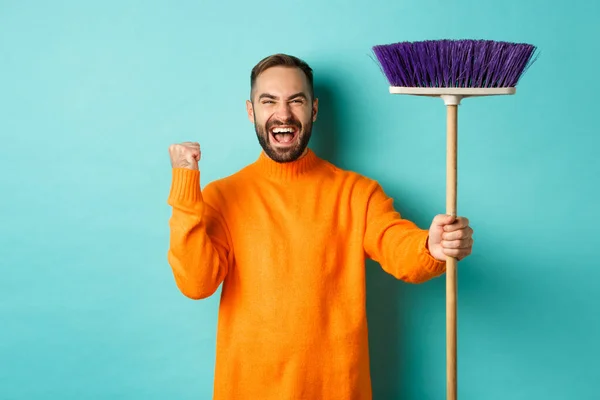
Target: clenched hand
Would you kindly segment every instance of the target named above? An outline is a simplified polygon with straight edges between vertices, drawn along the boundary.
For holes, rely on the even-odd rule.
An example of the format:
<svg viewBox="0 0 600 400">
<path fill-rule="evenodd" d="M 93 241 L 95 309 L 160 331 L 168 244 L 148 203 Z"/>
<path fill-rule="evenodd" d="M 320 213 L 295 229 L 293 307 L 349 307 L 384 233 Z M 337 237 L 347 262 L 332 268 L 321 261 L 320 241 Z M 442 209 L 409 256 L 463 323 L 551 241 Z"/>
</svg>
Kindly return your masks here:
<svg viewBox="0 0 600 400">
<path fill-rule="evenodd" d="M 169 146 L 169 151 L 171 162 L 171 166 L 174 168 L 184 168 L 194 170 L 198 170 L 198 163 L 201 157 L 200 145 L 196 142 L 185 142 L 178 144 L 173 144 Z"/>
<path fill-rule="evenodd" d="M 429 250 L 433 257 L 441 261 L 445 260 L 447 255 L 461 260 L 470 255 L 472 251 L 473 241 L 473 230 L 469 225 L 469 220 L 464 217 L 455 217 L 443 214 L 439 214 L 433 220 L 429 232 L 428 246 Z"/>
</svg>

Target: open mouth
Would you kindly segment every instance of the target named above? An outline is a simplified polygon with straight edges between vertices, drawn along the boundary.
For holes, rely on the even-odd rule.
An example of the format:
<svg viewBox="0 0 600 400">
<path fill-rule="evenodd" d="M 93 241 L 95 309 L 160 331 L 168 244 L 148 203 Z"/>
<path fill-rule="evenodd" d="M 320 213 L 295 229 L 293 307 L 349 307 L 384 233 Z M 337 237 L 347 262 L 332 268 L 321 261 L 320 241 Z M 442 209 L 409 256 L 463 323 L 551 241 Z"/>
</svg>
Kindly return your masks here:
<svg viewBox="0 0 600 400">
<path fill-rule="evenodd" d="M 273 128 L 269 131 L 274 143 L 278 145 L 284 146 L 288 146 L 294 143 L 299 131 L 297 127 L 289 126 L 278 126 Z"/>
</svg>

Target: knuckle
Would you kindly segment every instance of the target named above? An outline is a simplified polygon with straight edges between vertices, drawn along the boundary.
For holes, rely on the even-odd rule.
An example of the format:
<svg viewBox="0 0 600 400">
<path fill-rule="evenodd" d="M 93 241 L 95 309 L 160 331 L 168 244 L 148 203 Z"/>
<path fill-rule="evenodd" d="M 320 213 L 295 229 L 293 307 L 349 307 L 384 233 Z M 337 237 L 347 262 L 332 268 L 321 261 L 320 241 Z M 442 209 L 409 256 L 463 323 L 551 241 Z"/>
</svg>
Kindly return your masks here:
<svg viewBox="0 0 600 400">
<path fill-rule="evenodd" d="M 456 256 L 460 253 L 459 252 L 457 249 L 450 248 L 446 248 L 445 247 L 444 252 L 446 255 L 455 257 Z"/>
</svg>

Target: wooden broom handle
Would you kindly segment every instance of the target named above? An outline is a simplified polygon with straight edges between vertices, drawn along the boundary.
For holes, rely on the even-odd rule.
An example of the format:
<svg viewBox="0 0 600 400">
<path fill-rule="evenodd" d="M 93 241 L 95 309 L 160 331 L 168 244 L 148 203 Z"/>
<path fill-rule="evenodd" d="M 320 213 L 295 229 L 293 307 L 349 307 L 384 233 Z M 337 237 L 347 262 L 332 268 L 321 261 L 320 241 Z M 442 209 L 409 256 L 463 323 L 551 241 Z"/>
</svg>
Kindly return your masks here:
<svg viewBox="0 0 600 400">
<path fill-rule="evenodd" d="M 457 400 L 457 315 L 457 259 L 453 257 L 447 257 L 446 266 L 446 338 L 447 342 L 446 346 L 447 352 L 447 400 Z M 458 105 L 447 105 L 447 175 L 446 210 L 447 214 L 457 216 L 457 111 Z"/>
</svg>

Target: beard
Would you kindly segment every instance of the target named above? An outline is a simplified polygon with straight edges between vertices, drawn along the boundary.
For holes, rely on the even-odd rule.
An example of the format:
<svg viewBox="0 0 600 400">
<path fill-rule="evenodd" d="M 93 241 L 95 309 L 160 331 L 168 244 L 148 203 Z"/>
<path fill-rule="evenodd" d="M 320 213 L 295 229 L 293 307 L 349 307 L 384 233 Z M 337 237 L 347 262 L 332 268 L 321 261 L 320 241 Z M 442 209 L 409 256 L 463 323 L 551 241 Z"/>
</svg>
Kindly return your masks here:
<svg viewBox="0 0 600 400">
<path fill-rule="evenodd" d="M 285 121 L 271 121 L 264 125 L 254 124 L 258 140 L 265 153 L 273 160 L 280 163 L 292 162 L 300 158 L 307 147 L 311 137 L 312 131 L 312 121 L 303 124 L 292 116 L 292 117 Z M 295 126 L 298 130 L 298 137 L 294 139 L 297 142 L 292 146 L 285 148 L 280 148 L 273 146 L 270 141 L 270 135 L 271 129 L 277 126 L 285 126 Z"/>
</svg>

